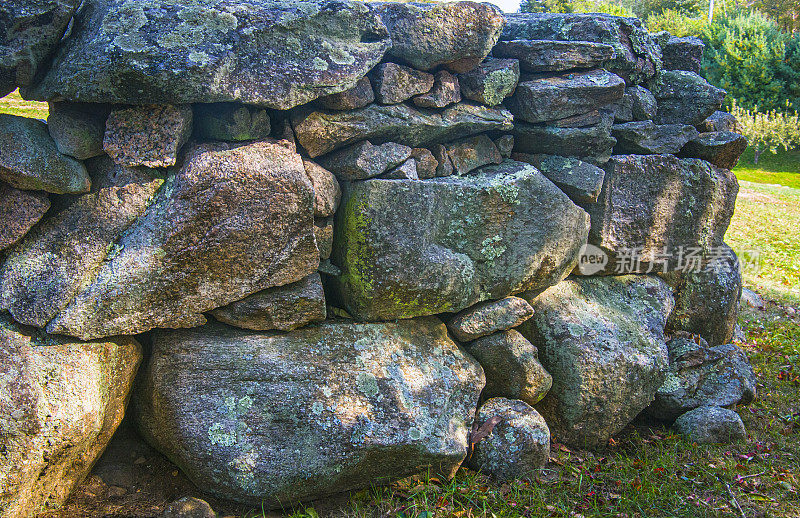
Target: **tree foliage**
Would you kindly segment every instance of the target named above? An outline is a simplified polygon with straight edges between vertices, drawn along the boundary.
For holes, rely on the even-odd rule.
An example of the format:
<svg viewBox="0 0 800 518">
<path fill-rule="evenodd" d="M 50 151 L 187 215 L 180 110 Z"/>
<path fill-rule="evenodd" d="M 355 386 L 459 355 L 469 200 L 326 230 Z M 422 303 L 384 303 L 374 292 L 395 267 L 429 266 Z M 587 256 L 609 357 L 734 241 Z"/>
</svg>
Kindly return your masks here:
<svg viewBox="0 0 800 518">
<path fill-rule="evenodd" d="M 785 151 L 800 146 L 800 116 L 796 112 L 792 114 L 775 111 L 761 112 L 741 108 L 734 102 L 730 112 L 737 118 L 742 133 L 748 138 L 749 144 L 754 149 L 754 163 L 758 163 L 759 156 L 768 149 L 774 155 L 781 146 Z"/>
<path fill-rule="evenodd" d="M 588 0 L 522 0 L 520 7 L 520 12 L 542 13 L 543 12 L 566 13 L 604 13 L 619 16 L 636 16 L 633 12 L 627 9 L 619 3 Z"/>
</svg>

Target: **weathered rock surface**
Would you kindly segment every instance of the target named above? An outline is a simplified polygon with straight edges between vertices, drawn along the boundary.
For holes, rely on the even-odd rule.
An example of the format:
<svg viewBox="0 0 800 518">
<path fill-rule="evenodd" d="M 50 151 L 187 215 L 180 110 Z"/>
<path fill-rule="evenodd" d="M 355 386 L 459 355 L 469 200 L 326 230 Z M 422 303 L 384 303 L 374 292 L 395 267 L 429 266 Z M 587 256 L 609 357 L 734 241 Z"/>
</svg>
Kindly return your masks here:
<svg viewBox="0 0 800 518">
<path fill-rule="evenodd" d="M 316 104 L 324 109 L 337 110 L 351 110 L 361 108 L 370 104 L 375 100 L 374 92 L 369 77 L 364 76 L 351 88 L 341 92 L 321 97 L 316 100 Z"/>
<path fill-rule="evenodd" d="M 588 72 L 581 72 L 537 78 L 520 82 L 513 97 L 506 101 L 506 105 L 517 119 L 532 123 L 538 123 L 562 119 L 592 111 L 621 99 L 624 93 L 625 83 L 620 77 L 602 70 L 595 70 Z"/>
<path fill-rule="evenodd" d="M 333 215 L 338 207 L 341 199 L 341 190 L 338 182 L 336 178 L 332 173 L 316 163 L 310 160 L 304 159 L 303 163 L 305 171 L 312 185 L 314 192 L 314 217 L 328 217 Z"/>
<path fill-rule="evenodd" d="M 47 120 L 47 128 L 50 135 L 53 139 L 59 152 L 82 161 L 103 154 L 103 141 L 106 120 L 110 112 L 110 108 L 106 105 L 98 104 L 57 102 L 49 104 L 49 114 Z"/>
<path fill-rule="evenodd" d="M 500 40 L 549 40 L 594 42 L 613 46 L 615 54 L 605 65 L 606 69 L 624 78 L 627 84 L 632 85 L 640 83 L 654 76 L 661 65 L 661 50 L 657 43 L 644 27 L 640 20 L 600 14 L 516 13 L 506 15 L 506 25 Z"/>
<path fill-rule="evenodd" d="M 33 329 L 17 326 L 6 316 L 0 315 L 0 441 L 3 454 L 0 458 L 0 514 L 5 518 L 33 517 L 45 509 L 62 505 L 74 487 L 86 477 L 94 463 L 100 456 L 123 417 L 128 396 L 142 355 L 141 347 L 133 338 L 121 337 L 103 341 L 86 343 L 45 335 Z"/>
<path fill-rule="evenodd" d="M 536 125 L 520 122 L 514 123 L 515 151 L 532 154 L 549 154 L 557 151 L 561 156 L 576 157 L 599 163 L 607 162 L 611 155 L 616 141 L 611 135 L 611 129 L 613 122 L 613 112 L 607 111 L 600 111 L 601 121 L 598 125 L 583 127 L 560 127 L 548 125 Z"/>
<path fill-rule="evenodd" d="M 677 419 L 674 425 L 675 429 L 689 440 L 701 444 L 717 444 L 731 443 L 745 440 L 747 436 L 745 427 L 739 415 L 735 411 L 712 406 L 704 406 L 688 412 Z"/>
<path fill-rule="evenodd" d="M 468 436 L 484 379 L 480 366 L 448 338 L 444 325 L 433 317 L 382 324 L 358 324 L 345 321 L 330 321 L 284 334 L 247 332 L 218 325 L 183 331 L 155 331 L 153 339 L 153 354 L 137 398 L 137 420 L 141 431 L 200 487 L 224 498 L 273 507 L 314 499 L 400 478 L 429 469 L 450 476 L 466 456 Z"/>
<path fill-rule="evenodd" d="M 58 150 L 44 123 L 34 119 L 5 114 L 0 114 L 0 179 L 15 188 L 26 190 L 41 190 L 56 194 L 79 193 L 88 192 L 91 183 L 85 167 L 75 159 L 62 155 Z"/>
<path fill-rule="evenodd" d="M 366 140 L 321 157 L 315 160 L 325 168 L 331 171 L 342 181 L 350 181 L 366 179 L 377 176 L 403 163 L 411 156 L 412 148 L 401 144 L 389 142 L 377 146 Z"/>
<path fill-rule="evenodd" d="M 702 406 L 732 407 L 738 404 L 747 404 L 755 400 L 757 380 L 746 354 L 737 345 L 727 344 L 711 347 L 701 338 L 696 338 L 687 333 L 680 333 L 667 343 L 669 354 L 670 368 L 665 382 L 656 394 L 655 400 L 648 408 L 648 413 L 654 417 L 667 421 L 673 421 L 684 413 Z"/>
<path fill-rule="evenodd" d="M 734 116 L 729 113 L 720 111 L 716 111 L 705 120 L 696 126 L 701 133 L 712 132 L 730 132 L 741 133 L 738 122 Z"/>
<path fill-rule="evenodd" d="M 609 45 L 587 41 L 518 40 L 500 41 L 493 50 L 493 55 L 502 58 L 513 58 L 518 59 L 522 70 L 529 72 L 557 72 L 578 69 L 586 69 L 597 68 L 614 56 L 614 48 Z"/>
<path fill-rule="evenodd" d="M 492 4 L 469 1 L 439 3 L 383 3 L 376 8 L 391 35 L 392 45 L 387 54 L 405 61 L 420 70 L 429 70 L 443 65 L 452 72 L 461 73 L 471 70 L 487 56 L 497 41 L 505 23 L 502 11 Z"/>
<path fill-rule="evenodd" d="M 666 42 L 661 43 L 662 53 L 662 61 L 664 70 L 679 70 L 691 72 L 699 74 L 705 45 L 699 38 L 693 37 L 681 37 L 669 36 Z"/>
<path fill-rule="evenodd" d="M 747 138 L 742 135 L 728 131 L 701 133 L 687 143 L 680 153 L 682 157 L 702 159 L 724 169 L 731 169 L 736 166 L 740 157 L 747 147 L 748 143 Z"/>
<path fill-rule="evenodd" d="M 552 378 L 539 362 L 537 348 L 514 329 L 503 331 L 479 338 L 465 345 L 465 349 L 482 365 L 486 378 L 486 386 L 483 391 L 483 398 L 504 397 L 521 400 L 531 405 L 535 405 L 545 396 L 552 386 Z"/>
<path fill-rule="evenodd" d="M 461 101 L 460 85 L 457 77 L 444 70 L 439 70 L 434 77 L 434 83 L 432 89 L 427 93 L 414 97 L 413 101 L 416 106 L 427 108 L 442 108 Z"/>
<path fill-rule="evenodd" d="M 327 218 L 315 218 L 315 226 L 314 230 L 316 243 L 319 250 L 321 260 L 323 261 L 329 259 L 332 253 L 334 233 L 333 228 L 333 217 L 329 217 Z"/>
<path fill-rule="evenodd" d="M 47 194 L 35 191 L 25 191 L 16 189 L 0 181 L 0 251 L 7 249 L 25 236 L 28 232 L 42 217 L 51 206 Z"/>
<path fill-rule="evenodd" d="M 620 122 L 644 121 L 654 119 L 657 111 L 657 101 L 651 92 L 643 87 L 639 86 L 631 86 L 626 89 L 622 99 L 614 104 L 615 116 L 615 121 Z"/>
<path fill-rule="evenodd" d="M 730 171 L 717 168 L 703 161 L 691 159 L 679 159 L 670 155 L 615 155 L 606 165 L 604 186 L 598 201 L 584 207 L 591 216 L 592 226 L 589 242 L 601 248 L 609 257 L 606 273 L 662 272 L 676 268 L 680 260 L 679 247 L 683 246 L 686 253 L 691 246 L 706 249 L 721 245 L 732 215 L 739 184 Z M 627 257 L 632 249 L 637 249 L 640 260 Z M 663 257 L 665 247 L 669 257 Z"/>
<path fill-rule="evenodd" d="M 498 59 L 488 58 L 472 70 L 458 76 L 462 95 L 466 98 L 490 106 L 498 105 L 507 97 L 512 96 L 520 78 L 520 68 L 518 60 L 510 59 Z"/>
<path fill-rule="evenodd" d="M 585 214 L 532 166 L 508 160 L 500 166 L 490 166 L 470 175 L 431 179 L 423 182 L 372 180 L 351 184 L 345 191 L 335 227 L 334 263 L 344 270 L 338 282 L 345 308 L 357 318 L 371 320 L 392 319 L 459 311 L 486 299 L 497 299 L 526 290 L 543 289 L 561 280 L 576 264 L 578 251 L 585 242 L 587 219 Z"/>
<path fill-rule="evenodd" d="M 454 168 L 448 154 L 447 149 L 443 144 L 436 144 L 431 147 L 431 151 L 438 164 L 436 172 L 436 177 L 443 177 L 450 176 L 453 172 Z"/>
<path fill-rule="evenodd" d="M 420 179 L 417 168 L 417 161 L 411 157 L 402 164 L 387 172 L 378 177 L 382 179 L 403 180 L 412 180 L 416 181 Z"/>
<path fill-rule="evenodd" d="M 130 167 L 144 166 L 153 168 L 174 166 L 177 162 L 178 153 L 183 145 L 187 142 L 192 133 L 193 114 L 190 106 L 158 105 L 147 105 L 113 110 L 107 120 L 103 143 L 104 150 L 117 164 Z"/>
<path fill-rule="evenodd" d="M 277 109 L 286 109 L 350 88 L 380 61 L 390 44 L 386 28 L 369 5 L 359 2 L 321 0 L 298 3 L 257 0 L 221 0 L 211 3 L 184 3 L 171 0 L 99 0 L 92 3 L 77 16 L 72 36 L 61 45 L 53 64 L 41 82 L 27 91 L 27 95 L 40 100 L 68 99 L 76 101 L 145 104 L 216 102 L 235 101 Z"/>
<path fill-rule="evenodd" d="M 240 141 L 263 140 L 269 137 L 271 129 L 270 118 L 266 111 L 262 108 L 234 103 L 195 104 L 193 112 L 193 122 L 195 133 L 201 139 L 229 141 Z"/>
<path fill-rule="evenodd" d="M 521 298 L 511 296 L 499 300 L 482 302 L 460 312 L 447 321 L 448 328 L 457 340 L 461 342 L 468 342 L 487 335 L 516 327 L 525 321 L 533 315 L 533 309 L 527 301 Z"/>
<path fill-rule="evenodd" d="M 453 166 L 455 173 L 462 175 L 488 164 L 499 164 L 503 162 L 503 158 L 492 140 L 484 134 L 451 143 L 446 145 L 449 158 Z"/>
<path fill-rule="evenodd" d="M 550 444 L 550 432 L 544 418 L 534 409 L 523 401 L 503 398 L 494 398 L 485 402 L 480 408 L 476 420 L 479 425 L 483 425 L 494 418 L 499 420 L 487 436 L 477 443 L 469 464 L 473 469 L 502 481 L 509 481 L 521 479 L 534 480 L 549 460 Z"/>
<path fill-rule="evenodd" d="M 567 195 L 576 204 L 582 207 L 598 200 L 604 181 L 605 171 L 597 166 L 572 158 L 542 154 L 534 155 L 517 153 L 512 156 L 517 160 L 532 164 L 545 176 Z"/>
<path fill-rule="evenodd" d="M 677 154 L 687 143 L 699 134 L 693 126 L 677 124 L 658 125 L 649 120 L 617 124 L 612 127 L 612 136 L 618 140 L 613 150 L 615 154 Z"/>
<path fill-rule="evenodd" d="M 420 179 L 428 179 L 436 177 L 439 164 L 431 151 L 425 148 L 413 148 L 411 157 L 415 162 L 417 174 Z"/>
<path fill-rule="evenodd" d="M 553 378 L 553 387 L 536 408 L 543 414 L 556 440 L 583 447 L 603 447 L 610 437 L 619 432 L 652 402 L 657 391 L 663 385 L 668 367 L 668 357 L 663 332 L 667 317 L 673 306 L 673 297 L 669 286 L 657 277 L 643 276 L 573 278 L 563 281 L 530 301 L 535 311 L 535 315 L 518 330 L 538 348 L 540 361 Z"/>
<path fill-rule="evenodd" d="M 434 75 L 406 66 L 393 63 L 384 63 L 377 66 L 369 75 L 377 102 L 381 104 L 395 104 L 400 103 L 416 95 L 430 91 L 434 84 Z"/>
<path fill-rule="evenodd" d="M 0 97 L 4 97 L 18 86 L 27 86 L 33 83 L 35 77 L 59 43 L 75 11 L 80 4 L 80 0 L 65 0 L 56 2 L 45 0 L 5 0 L 0 7 Z"/>
<path fill-rule="evenodd" d="M 159 518 L 217 518 L 218 516 L 207 502 L 201 499 L 193 497 L 184 497 L 169 504 L 162 514 Z"/>
<path fill-rule="evenodd" d="M 113 247 L 114 251 L 96 271 L 93 278 L 48 326 L 48 331 L 86 338 L 119 334 L 135 334 L 157 327 L 191 327 L 205 323 L 204 313 L 267 288 L 297 281 L 316 271 L 319 263 L 319 253 L 314 239 L 313 207 L 314 193 L 300 157 L 279 143 L 260 142 L 237 147 L 222 143 L 199 145 L 189 150 L 183 167 L 169 179 L 149 208 Z"/>
<path fill-rule="evenodd" d="M 211 312 L 213 317 L 221 322 L 245 329 L 290 331 L 314 322 L 325 320 L 326 314 L 325 298 L 319 273 L 314 273 L 296 282 L 264 290 Z"/>
<path fill-rule="evenodd" d="M 698 125 L 719 109 L 726 95 L 725 90 L 714 87 L 696 73 L 681 71 L 663 71 L 653 80 L 649 89 L 657 100 L 658 107 L 656 116 L 653 120 L 658 124 L 679 124 Z"/>
<path fill-rule="evenodd" d="M 498 137 L 493 140 L 494 143 L 503 158 L 510 158 L 512 154 L 514 145 L 514 139 L 513 135 L 506 134 Z"/>
<path fill-rule="evenodd" d="M 293 125 L 298 140 L 312 158 L 327 153 L 345 145 L 366 139 L 376 144 L 391 141 L 414 147 L 424 147 L 428 145 L 465 137 L 492 130 L 509 131 L 513 128 L 513 115 L 503 108 L 492 108 L 463 103 L 459 103 L 440 112 L 422 111 L 406 105 L 395 105 L 389 106 L 371 105 L 361 109 L 348 112 L 298 111 L 293 118 Z"/>
</svg>

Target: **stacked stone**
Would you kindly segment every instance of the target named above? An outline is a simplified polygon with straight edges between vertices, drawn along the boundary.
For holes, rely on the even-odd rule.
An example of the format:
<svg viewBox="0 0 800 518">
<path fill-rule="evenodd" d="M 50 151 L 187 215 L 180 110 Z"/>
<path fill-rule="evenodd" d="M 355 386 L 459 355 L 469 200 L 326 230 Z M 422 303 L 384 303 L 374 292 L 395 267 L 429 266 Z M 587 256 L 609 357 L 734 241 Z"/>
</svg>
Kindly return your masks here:
<svg viewBox="0 0 800 518">
<path fill-rule="evenodd" d="M 204 492 L 277 508 L 429 470 L 451 477 L 462 463 L 502 479 L 534 477 L 548 459 L 550 439 L 599 448 L 643 411 L 670 422 L 689 411 L 743 404 L 754 398 L 755 382 L 745 356 L 730 343 L 741 284 L 733 253 L 708 272 L 655 274 L 653 254 L 665 247 L 721 247 L 738 187 L 729 170 L 743 143 L 719 108 L 724 95 L 679 62 L 687 42 L 649 35 L 637 20 L 601 15 L 502 15 L 496 7 L 469 1 L 435 4 L 371 4 L 325 0 L 298 3 L 95 0 L 82 4 L 11 1 L 0 8 L 0 88 L 51 103 L 48 122 L 0 115 L 0 311 L 1 447 L 0 516 L 32 516 L 42 505 L 59 506 L 89 470 L 119 424 L 131 393 L 135 420 L 144 437 L 180 467 Z M 612 265 L 627 249 L 638 249 L 646 259 L 620 277 Z M 588 276 L 580 262 L 589 243 L 609 259 Z M 138 385 L 130 391 L 143 350 L 134 336 L 151 344 Z M 92 405 L 73 399 L 76 393 L 90 394 Z M 39 408 L 60 407 L 55 420 Z M 681 427 L 703 422 L 693 413 Z M 662 49 L 673 69 L 662 71 Z M 42 16 L 23 24 L 33 8 Z"/>
</svg>

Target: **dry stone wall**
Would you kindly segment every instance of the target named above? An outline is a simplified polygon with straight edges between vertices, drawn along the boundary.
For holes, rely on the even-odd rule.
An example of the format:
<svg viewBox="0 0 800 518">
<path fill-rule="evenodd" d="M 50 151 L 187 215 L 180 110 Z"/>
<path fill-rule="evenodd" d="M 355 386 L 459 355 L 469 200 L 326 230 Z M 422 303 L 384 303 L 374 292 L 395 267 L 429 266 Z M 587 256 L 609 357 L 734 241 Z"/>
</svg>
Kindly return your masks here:
<svg viewBox="0 0 800 518">
<path fill-rule="evenodd" d="M 428 470 L 450 477 L 462 464 L 502 479 L 532 477 L 547 462 L 551 438 L 580 447 L 601 448 L 640 414 L 673 423 L 703 441 L 739 437 L 743 433 L 732 407 L 755 398 L 755 374 L 732 341 L 741 282 L 737 258 L 723 243 L 739 186 L 730 170 L 747 144 L 728 115 L 718 111 L 726 94 L 697 75 L 702 42 L 648 33 L 638 20 L 593 14 L 503 14 L 493 5 L 466 1 L 430 4 L 243 0 L 88 0 L 81 3 L 10 0 L 0 5 L 0 90 L 51 103 L 48 122 L 0 115 L 0 517 L 33 516 L 45 506 L 59 506 L 90 469 L 128 408 L 144 437 L 184 471 L 201 490 L 225 498 L 277 508 Z M 708 434 L 718 416 L 734 434 Z M 143 352 L 139 340 L 147 344 L 138 383 L 131 388 Z"/>
</svg>

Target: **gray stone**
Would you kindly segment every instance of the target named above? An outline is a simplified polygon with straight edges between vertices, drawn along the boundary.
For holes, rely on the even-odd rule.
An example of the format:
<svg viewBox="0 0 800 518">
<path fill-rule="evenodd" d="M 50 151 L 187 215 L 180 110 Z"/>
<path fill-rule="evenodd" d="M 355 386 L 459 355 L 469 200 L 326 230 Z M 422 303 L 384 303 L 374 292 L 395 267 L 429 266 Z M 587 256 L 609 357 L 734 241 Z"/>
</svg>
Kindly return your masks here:
<svg viewBox="0 0 800 518">
<path fill-rule="evenodd" d="M 650 89 L 657 101 L 658 106 L 656 116 L 653 120 L 658 124 L 679 124 L 698 125 L 719 109 L 726 95 L 725 90 L 714 87 L 696 73 L 681 71 L 662 71 L 652 82 Z"/>
<path fill-rule="evenodd" d="M 50 202 L 46 193 L 34 191 L 25 191 L 14 188 L 0 181 L 0 252 L 12 246 L 26 235 L 50 208 Z"/>
<path fill-rule="evenodd" d="M 490 106 L 497 106 L 506 98 L 513 95 L 520 78 L 520 72 L 519 61 L 512 59 L 496 59 L 488 58 L 471 71 L 458 76 L 463 97 Z"/>
<path fill-rule="evenodd" d="M 118 337 L 108 341 L 85 342 L 47 335 L 34 329 L 16 325 L 6 315 L 0 315 L 0 448 L 3 452 L 0 462 L 0 513 L 3 517 L 24 518 L 39 515 L 44 509 L 59 507 L 65 502 L 74 488 L 83 481 L 105 448 L 123 418 L 127 401 L 142 354 L 141 346 L 131 337 Z"/>
<path fill-rule="evenodd" d="M 579 128 L 544 125 L 535 125 L 522 122 L 514 123 L 515 151 L 532 154 L 548 154 L 556 151 L 563 156 L 580 158 L 585 161 L 590 160 L 597 163 L 607 162 L 611 155 L 616 141 L 611 135 L 611 129 L 613 121 L 613 111 L 601 111 L 601 123 L 593 126 Z"/>
<path fill-rule="evenodd" d="M 430 70 L 442 65 L 453 72 L 462 73 L 471 70 L 487 56 L 497 41 L 505 23 L 502 11 L 492 4 L 469 1 L 436 3 L 383 3 L 376 7 L 391 36 L 392 45 L 387 54 L 402 59 L 420 70 Z"/>
<path fill-rule="evenodd" d="M 502 135 L 493 141 L 498 150 L 503 158 L 510 158 L 512 154 L 514 146 L 514 139 L 513 135 Z"/>
<path fill-rule="evenodd" d="M 439 164 L 431 151 L 425 148 L 413 148 L 411 157 L 415 162 L 417 174 L 419 179 L 428 179 L 436 177 Z"/>
<path fill-rule="evenodd" d="M 340 147 L 366 139 L 376 143 L 392 141 L 413 147 L 423 147 L 494 130 L 509 131 L 513 128 L 513 115 L 503 108 L 491 108 L 464 103 L 458 103 L 439 112 L 422 111 L 406 105 L 379 106 L 374 104 L 358 110 L 343 112 L 298 111 L 293 118 L 293 125 L 298 140 L 312 158 L 329 152 Z"/>
<path fill-rule="evenodd" d="M 575 115 L 561 119 L 546 122 L 546 125 L 561 128 L 583 128 L 595 126 L 603 123 L 605 119 L 606 115 L 599 110 L 594 110 L 581 114 Z"/>
<path fill-rule="evenodd" d="M 674 425 L 677 432 L 685 436 L 688 440 L 700 444 L 723 444 L 737 442 L 746 440 L 747 435 L 745 427 L 739 415 L 731 410 L 710 406 L 706 406 L 695 409 L 684 414 L 677 419 Z"/>
<path fill-rule="evenodd" d="M 538 348 L 540 361 L 553 378 L 552 388 L 537 407 L 545 418 L 556 440 L 577 446 L 594 448 L 605 446 L 609 438 L 618 433 L 649 405 L 666 378 L 668 359 L 663 330 L 674 301 L 669 286 L 655 276 L 621 276 L 617 277 L 592 277 L 568 279 L 530 300 L 535 312 L 534 316 L 517 329 Z"/>
<path fill-rule="evenodd" d="M 514 153 L 514 159 L 534 165 L 546 177 L 565 193 L 569 196 L 574 203 L 582 207 L 597 201 L 603 185 L 605 174 L 604 170 L 594 165 L 572 158 L 550 155 L 533 155 Z"/>
<path fill-rule="evenodd" d="M 712 132 L 730 132 L 741 133 L 741 129 L 736 118 L 728 112 L 716 111 L 705 120 L 696 126 L 701 133 Z"/>
<path fill-rule="evenodd" d="M 325 297 L 319 273 L 314 273 L 296 282 L 260 291 L 241 300 L 211 311 L 211 315 L 220 322 L 241 328 L 255 330 L 271 330 L 290 331 L 318 321 L 323 321 L 326 317 Z"/>
<path fill-rule="evenodd" d="M 434 144 L 431 149 L 432 153 L 438 164 L 436 172 L 436 177 L 446 177 L 452 175 L 454 170 L 453 165 L 449 157 L 449 155 L 445 146 L 441 144 Z"/>
<path fill-rule="evenodd" d="M 492 164 L 499 164 L 503 162 L 503 158 L 495 145 L 489 137 L 485 135 L 480 135 L 451 143 L 446 145 L 448 154 L 456 174 L 465 174 L 485 165 Z"/>
<path fill-rule="evenodd" d="M 465 345 L 465 349 L 482 364 L 486 378 L 486 385 L 481 396 L 486 398 L 503 397 L 522 400 L 530 405 L 535 405 L 545 396 L 552 386 L 552 378 L 539 361 L 537 348 L 526 339 L 517 330 L 501 331 L 478 339 Z"/>
<path fill-rule="evenodd" d="M 338 207 L 341 199 L 341 190 L 338 182 L 335 176 L 329 171 L 311 160 L 303 159 L 303 163 L 305 171 L 313 187 L 315 196 L 314 203 L 314 217 L 325 217 L 332 216 Z"/>
<path fill-rule="evenodd" d="M 412 148 L 401 144 L 390 142 L 375 146 L 368 139 L 355 144 L 318 158 L 315 160 L 325 168 L 331 171 L 342 181 L 348 181 L 361 180 L 377 176 L 403 163 L 411 156 Z"/>
<path fill-rule="evenodd" d="M 589 14 L 572 13 L 568 14 L 553 13 L 506 14 L 506 25 L 500 40 L 547 40 L 592 42 L 610 45 L 614 48 L 614 57 L 605 63 L 606 69 L 624 78 L 628 85 L 638 84 L 654 76 L 661 66 L 661 48 L 638 19 L 620 17 L 595 13 Z"/>
<path fill-rule="evenodd" d="M 390 44 L 386 28 L 369 4 L 346 1 L 269 2 L 264 0 L 221 0 L 210 3 L 185 3 L 172 0 L 96 0 L 82 9 L 76 18 L 72 35 L 60 47 L 49 70 L 39 83 L 27 91 L 27 95 L 38 100 L 66 99 L 76 101 L 139 104 L 179 104 L 234 101 L 277 109 L 288 109 L 326 95 L 349 89 L 380 61 Z"/>
<path fill-rule="evenodd" d="M 732 407 L 739 404 L 748 404 L 755 399 L 757 380 L 746 354 L 737 345 L 729 344 L 710 347 L 706 341 L 687 333 L 679 333 L 667 343 L 669 354 L 670 368 L 665 382 L 656 394 L 655 399 L 646 412 L 655 418 L 671 422 L 686 412 L 702 406 Z"/>
<path fill-rule="evenodd" d="M 445 326 L 434 317 L 390 323 L 359 324 L 344 320 L 330 321 L 284 334 L 248 332 L 213 324 L 197 330 L 154 331 L 152 356 L 137 394 L 137 423 L 144 436 L 182 469 L 198 487 L 223 498 L 273 508 L 315 499 L 387 482 L 429 470 L 451 477 L 466 456 L 469 432 L 485 377 L 479 365 L 448 338 Z"/>
<path fill-rule="evenodd" d="M 747 288 L 742 288 L 740 299 L 740 304 L 743 303 L 754 309 L 764 310 L 767 307 L 762 297 L 757 293 Z"/>
<path fill-rule="evenodd" d="M 677 154 L 689 141 L 697 136 L 698 132 L 693 126 L 677 124 L 658 125 L 649 120 L 617 124 L 612 127 L 612 135 L 617 141 L 614 150 L 614 154 Z"/>
<path fill-rule="evenodd" d="M 320 260 L 323 261 L 329 259 L 332 253 L 334 233 L 333 220 L 332 216 L 327 218 L 315 218 L 315 226 L 314 230 L 316 243 L 320 254 Z"/>
<path fill-rule="evenodd" d="M 136 334 L 157 327 L 186 327 L 202 325 L 205 321 L 204 313 L 267 288 L 297 281 L 316 271 L 319 264 L 319 252 L 315 243 L 313 216 L 314 193 L 300 156 L 276 142 L 258 142 L 237 147 L 222 143 L 198 145 L 188 150 L 184 164 L 166 183 L 148 209 L 110 248 L 109 255 L 91 279 L 47 327 L 48 332 L 70 334 L 84 339 L 119 334 Z"/>
<path fill-rule="evenodd" d="M 538 123 L 556 120 L 590 112 L 621 99 L 624 93 L 625 83 L 620 77 L 602 70 L 541 77 L 520 82 L 513 97 L 505 103 L 516 119 L 532 123 Z"/>
<path fill-rule="evenodd" d="M 147 105 L 113 110 L 107 120 L 103 143 L 104 150 L 115 162 L 121 165 L 131 167 L 143 166 L 153 168 L 174 166 L 177 162 L 178 153 L 192 134 L 193 113 L 190 106 L 156 105 Z"/>
<path fill-rule="evenodd" d="M 433 88 L 427 93 L 414 97 L 413 101 L 416 106 L 427 108 L 442 108 L 461 101 L 461 93 L 458 78 L 445 70 L 441 70 L 435 73 Z"/>
<path fill-rule="evenodd" d="M 615 121 L 620 122 L 645 121 L 654 119 L 657 111 L 657 101 L 651 92 L 645 88 L 640 86 L 633 86 L 626 88 L 625 93 L 622 99 L 614 104 L 615 112 Z"/>
<path fill-rule="evenodd" d="M 84 160 L 104 154 L 103 141 L 106 120 L 110 112 L 108 105 L 83 103 L 51 102 L 49 106 L 49 114 L 47 120 L 47 129 L 60 153 L 71 156 L 79 160 Z"/>
<path fill-rule="evenodd" d="M 500 418 L 498 422 L 487 436 L 475 445 L 475 449 L 469 464 L 474 469 L 501 481 L 512 481 L 521 479 L 535 480 L 549 460 L 550 444 L 550 432 L 544 418 L 535 410 L 523 401 L 501 398 L 494 398 L 487 401 L 481 406 L 476 419 L 478 425 L 483 425 L 493 418 Z"/>
<path fill-rule="evenodd" d="M 270 118 L 266 111 L 262 108 L 234 103 L 211 103 L 209 104 L 195 104 L 193 112 L 193 122 L 196 136 L 202 139 L 229 141 L 240 141 L 263 140 L 270 136 L 271 129 Z"/>
<path fill-rule="evenodd" d="M 13 187 L 25 190 L 41 190 L 56 194 L 68 194 L 89 192 L 91 183 L 87 171 L 81 162 L 61 154 L 48 132 L 46 124 L 39 120 L 0 113 L 0 181 L 4 181 Z"/>
<path fill-rule="evenodd" d="M 460 311 L 483 300 L 498 299 L 529 289 L 543 289 L 561 280 L 576 264 L 578 251 L 585 242 L 588 221 L 586 214 L 534 168 L 526 164 L 508 161 L 498 166 L 489 166 L 469 175 L 430 179 L 423 182 L 375 180 L 354 183 L 345 188 L 342 205 L 337 215 L 333 262 L 344 270 L 337 282 L 345 309 L 358 319 L 381 320 Z"/>
<path fill-rule="evenodd" d="M 358 80 L 355 86 L 345 91 L 321 97 L 316 100 L 316 104 L 324 109 L 337 110 L 351 110 L 364 107 L 372 103 L 375 99 L 375 97 L 369 77 L 365 76 Z"/>
<path fill-rule="evenodd" d="M 666 42 L 661 42 L 662 54 L 663 70 L 679 70 L 691 72 L 699 74 L 705 45 L 698 37 L 681 37 L 669 36 Z"/>
<path fill-rule="evenodd" d="M 518 326 L 533 315 L 533 310 L 527 300 L 511 296 L 499 300 L 482 302 L 460 312 L 447 321 L 448 329 L 459 342 L 467 342 L 501 331 L 510 329 Z"/>
<path fill-rule="evenodd" d="M 393 63 L 384 63 L 377 66 L 369 75 L 377 102 L 381 104 L 397 104 L 409 99 L 414 96 L 428 92 L 434 87 L 434 75 L 410 67 Z"/>
<path fill-rule="evenodd" d="M 417 163 L 415 159 L 411 158 L 402 164 L 378 177 L 382 179 L 403 180 L 420 180 L 420 178 L 417 169 Z"/>
<path fill-rule="evenodd" d="M 522 70 L 529 72 L 558 72 L 576 69 L 590 69 L 599 67 L 614 56 L 614 48 L 609 45 L 585 41 L 520 40 L 500 41 L 493 50 L 493 56 L 504 58 L 513 58 L 518 59 Z"/>
<path fill-rule="evenodd" d="M 740 157 L 747 147 L 748 143 L 747 138 L 742 135 L 728 131 L 711 132 L 701 133 L 687 143 L 680 153 L 681 157 L 702 159 L 724 169 L 731 169 L 736 166 Z"/>
<path fill-rule="evenodd" d="M 169 504 L 162 514 L 160 518 L 217 518 L 217 514 L 213 510 L 209 503 L 199 498 L 191 497 L 184 497 Z"/>
</svg>

